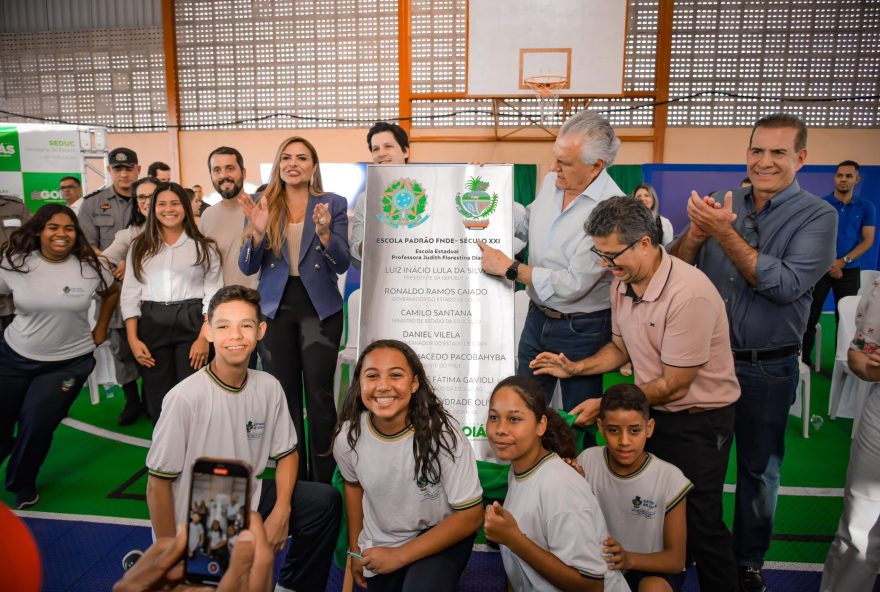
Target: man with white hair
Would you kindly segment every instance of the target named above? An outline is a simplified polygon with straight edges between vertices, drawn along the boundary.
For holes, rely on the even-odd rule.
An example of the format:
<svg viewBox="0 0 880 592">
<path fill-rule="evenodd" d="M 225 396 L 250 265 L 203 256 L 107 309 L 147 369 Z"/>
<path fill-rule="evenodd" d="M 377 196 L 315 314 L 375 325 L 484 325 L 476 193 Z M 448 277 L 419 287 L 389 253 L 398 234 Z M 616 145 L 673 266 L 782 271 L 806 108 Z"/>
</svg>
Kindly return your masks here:
<svg viewBox="0 0 880 592">
<path fill-rule="evenodd" d="M 551 376 L 534 375 L 529 363 L 541 352 L 561 353 L 570 359 L 581 359 L 593 355 L 611 340 L 610 286 L 611 276 L 591 253 L 594 242 L 584 231 L 584 224 L 597 204 L 611 197 L 624 194 L 605 170 L 615 158 L 620 142 L 610 124 L 595 112 L 582 111 L 564 123 L 554 144 L 551 171 L 545 178 L 534 202 L 528 206 L 524 217 L 516 221 L 516 235 L 528 240 L 530 264 L 521 264 L 505 254 L 482 243 L 484 271 L 490 275 L 503 276 L 525 284 L 531 301 L 518 350 L 518 374 L 536 377 L 544 387 L 548 397 L 552 397 L 557 379 Z M 572 410 L 587 399 L 594 399 L 597 407 L 602 393 L 602 375 L 572 377 L 561 380 L 563 404 L 566 410 Z"/>
</svg>

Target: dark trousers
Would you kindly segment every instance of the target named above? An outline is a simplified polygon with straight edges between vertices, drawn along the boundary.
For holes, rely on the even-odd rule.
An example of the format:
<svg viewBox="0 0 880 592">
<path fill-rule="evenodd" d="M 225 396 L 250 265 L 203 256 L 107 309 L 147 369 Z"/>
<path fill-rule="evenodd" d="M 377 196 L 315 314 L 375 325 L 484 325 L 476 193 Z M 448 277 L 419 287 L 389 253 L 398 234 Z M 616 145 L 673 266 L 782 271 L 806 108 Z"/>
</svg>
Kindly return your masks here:
<svg viewBox="0 0 880 592">
<path fill-rule="evenodd" d="M 332 434 L 337 418 L 333 392 L 333 381 L 343 327 L 343 315 L 341 311 L 323 320 L 320 319 L 299 277 L 289 277 L 275 319 L 267 319 L 267 329 L 261 344 L 260 355 L 263 368 L 279 380 L 285 392 L 289 410 L 295 426 L 300 451 L 299 478 L 330 484 L 336 463 L 332 456 L 326 454 L 332 447 Z M 308 414 L 308 440 L 305 433 L 304 418 Z M 305 387 L 306 403 L 303 407 L 303 387 Z"/>
<path fill-rule="evenodd" d="M 564 353 L 570 360 L 580 360 L 596 353 L 611 340 L 611 316 L 610 309 L 596 312 L 581 317 L 566 319 L 550 319 L 533 304 L 531 302 L 519 344 L 517 375 L 532 376 L 543 386 L 549 401 L 552 397 L 558 378 L 546 375 L 534 375 L 529 363 L 539 354 L 543 352 Z M 600 397 L 603 392 L 603 374 L 588 376 L 579 376 L 560 380 L 564 410 L 568 411 L 588 398 Z"/>
<path fill-rule="evenodd" d="M 736 361 L 735 368 L 742 395 L 735 404 L 736 412 L 735 426 L 737 469 L 737 483 L 733 529 L 733 549 L 738 564 L 758 568 L 763 567 L 764 557 L 770 545 L 785 446 L 785 436 L 790 406 L 794 403 L 799 377 L 799 369 L 797 353 L 783 358 L 756 362 Z"/>
<path fill-rule="evenodd" d="M 341 498 L 338 492 L 329 485 L 304 481 L 297 481 L 291 501 L 291 513 L 289 521 L 290 546 L 284 564 L 281 569 L 279 584 L 288 589 L 308 591 L 323 591 L 326 587 L 342 514 Z M 274 480 L 263 480 L 258 510 L 264 520 L 269 516 L 276 502 L 276 489 Z"/>
<path fill-rule="evenodd" d="M 55 430 L 67 413 L 95 366 L 95 360 L 92 352 L 68 360 L 52 362 L 37 361 L 22 357 L 11 349 L 4 340 L 0 339 L 0 433 L 0 463 L 10 455 L 5 482 L 7 490 L 14 493 L 36 491 L 36 476 L 49 451 Z M 18 436 L 13 436 L 16 421 L 18 425 Z"/>
<path fill-rule="evenodd" d="M 734 592 L 738 590 L 736 565 L 732 549 L 730 533 L 722 519 L 722 493 L 734 428 L 735 412 L 732 405 L 699 413 L 651 411 L 655 424 L 653 436 L 647 440 L 646 449 L 660 458 L 677 466 L 694 485 L 687 497 L 686 506 L 687 538 L 687 557 L 695 561 L 701 591 Z"/>
<path fill-rule="evenodd" d="M 141 315 L 138 325 L 138 337 L 146 345 L 156 363 L 152 368 L 141 366 L 140 370 L 143 383 L 143 391 L 148 413 L 154 424 L 158 421 L 164 397 L 168 391 L 181 381 L 195 372 L 190 363 L 189 356 L 190 349 L 199 334 L 203 323 L 202 304 L 201 298 L 174 303 L 141 302 Z"/>
<path fill-rule="evenodd" d="M 835 316 L 837 320 L 837 310 L 840 299 L 846 296 L 857 295 L 860 288 L 860 268 L 842 269 L 843 275 L 840 279 L 835 279 L 826 273 L 817 283 L 814 289 L 810 313 L 802 343 L 802 358 L 806 363 L 810 363 L 810 358 L 815 342 L 815 327 L 820 318 L 824 304 L 829 292 L 833 290 L 833 295 L 835 306 Z"/>
<path fill-rule="evenodd" d="M 460 577 L 467 565 L 471 554 L 476 534 L 475 533 L 433 555 L 428 556 L 389 574 L 377 574 L 367 579 L 369 592 L 453 592 L 457 590 Z"/>
</svg>

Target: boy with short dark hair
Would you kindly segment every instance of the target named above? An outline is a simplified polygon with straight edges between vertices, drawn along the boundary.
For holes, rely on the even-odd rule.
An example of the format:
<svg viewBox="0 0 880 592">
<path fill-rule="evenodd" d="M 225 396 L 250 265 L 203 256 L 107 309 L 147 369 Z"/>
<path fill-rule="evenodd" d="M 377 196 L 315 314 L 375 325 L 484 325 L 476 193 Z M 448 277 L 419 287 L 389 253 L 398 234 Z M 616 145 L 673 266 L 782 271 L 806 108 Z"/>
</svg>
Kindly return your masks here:
<svg viewBox="0 0 880 592">
<path fill-rule="evenodd" d="M 268 541 L 277 553 L 290 535 L 293 539 L 281 574 L 280 589 L 319 590 L 325 589 L 341 513 L 339 494 L 325 483 L 297 482 L 298 455 L 296 435 L 281 385 L 268 373 L 248 369 L 248 361 L 266 327 L 261 317 L 259 292 L 242 286 L 226 286 L 216 293 L 208 307 L 208 340 L 213 343 L 216 355 L 209 365 L 181 382 L 166 395 L 146 463 L 149 471 L 147 498 L 152 526 L 157 537 L 174 537 L 176 524 L 186 523 L 189 513 L 188 502 L 192 464 L 196 458 L 204 456 L 239 459 L 253 467 L 251 483 L 251 508 L 263 514 Z M 256 477 L 265 470 L 269 457 L 277 462 L 274 481 L 260 481 Z"/>
<path fill-rule="evenodd" d="M 654 427 L 654 420 L 649 418 L 649 406 L 645 395 L 639 387 L 632 384 L 617 384 L 608 389 L 602 398 L 598 418 L 599 429 L 606 440 L 606 446 L 586 449 L 577 459 L 599 502 L 611 535 L 604 542 L 604 551 L 610 570 L 623 570 L 631 590 L 640 592 L 653 591 L 678 592 L 683 582 L 686 542 L 685 496 L 693 486 L 678 468 L 645 451 L 645 444 Z"/>
</svg>

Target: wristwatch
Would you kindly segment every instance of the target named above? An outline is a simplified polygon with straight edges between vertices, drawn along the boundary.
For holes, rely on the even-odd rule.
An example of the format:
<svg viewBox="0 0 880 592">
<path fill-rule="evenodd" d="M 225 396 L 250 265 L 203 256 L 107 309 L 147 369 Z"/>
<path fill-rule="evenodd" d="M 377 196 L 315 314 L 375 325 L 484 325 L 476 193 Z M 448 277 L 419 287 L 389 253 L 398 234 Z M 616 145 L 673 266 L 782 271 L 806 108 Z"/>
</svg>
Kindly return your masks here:
<svg viewBox="0 0 880 592">
<path fill-rule="evenodd" d="M 845 255 L 843 258 L 844 263 L 847 264 L 851 263 L 853 260 L 849 255 Z"/>
<path fill-rule="evenodd" d="M 520 261 L 514 260 L 509 268 L 506 270 L 505 277 L 509 280 L 513 281 L 517 279 L 518 275 L 518 269 L 520 265 Z"/>
</svg>

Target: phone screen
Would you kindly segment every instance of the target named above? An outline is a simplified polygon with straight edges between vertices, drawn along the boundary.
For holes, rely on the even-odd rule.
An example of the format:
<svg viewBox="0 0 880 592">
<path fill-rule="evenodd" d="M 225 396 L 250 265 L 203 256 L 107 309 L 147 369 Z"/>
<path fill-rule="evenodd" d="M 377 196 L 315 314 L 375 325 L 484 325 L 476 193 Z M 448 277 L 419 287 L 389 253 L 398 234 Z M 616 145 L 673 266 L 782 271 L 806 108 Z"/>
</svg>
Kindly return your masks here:
<svg viewBox="0 0 880 592">
<path fill-rule="evenodd" d="M 199 459 L 195 462 L 191 485 L 186 555 L 186 578 L 189 583 L 217 584 L 227 569 L 231 555 L 240 532 L 248 527 L 249 505 L 249 467 L 238 462 L 207 459 Z"/>
</svg>

